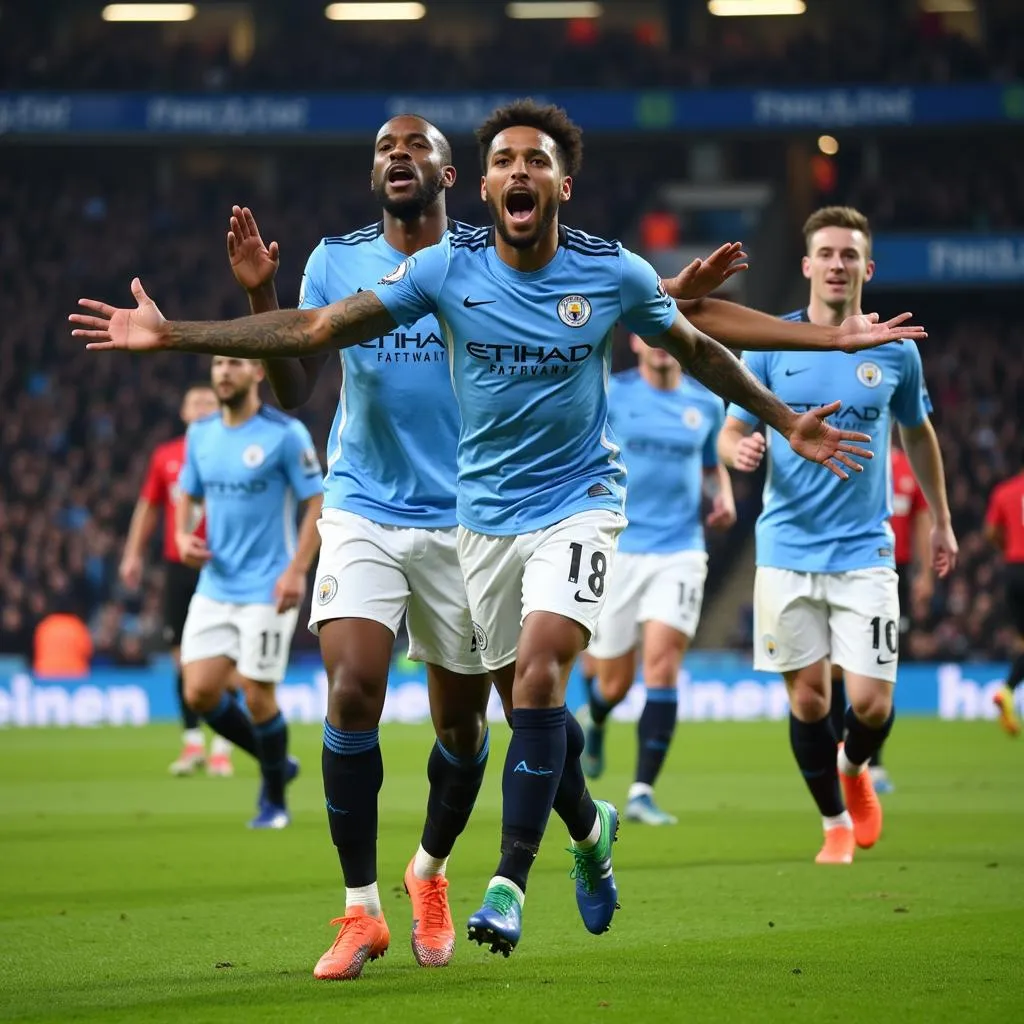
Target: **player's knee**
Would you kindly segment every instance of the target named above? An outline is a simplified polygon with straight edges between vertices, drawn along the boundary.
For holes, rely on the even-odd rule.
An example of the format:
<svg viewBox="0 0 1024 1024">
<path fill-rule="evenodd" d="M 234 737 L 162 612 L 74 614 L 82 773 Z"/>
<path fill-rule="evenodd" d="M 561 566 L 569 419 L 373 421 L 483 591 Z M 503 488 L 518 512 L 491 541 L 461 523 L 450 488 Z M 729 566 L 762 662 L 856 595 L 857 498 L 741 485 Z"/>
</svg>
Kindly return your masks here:
<svg viewBox="0 0 1024 1024">
<path fill-rule="evenodd" d="M 516 708 L 544 708 L 557 706 L 563 700 L 560 696 L 561 667 L 556 656 L 550 652 L 537 652 L 519 660 L 514 688 L 514 704 Z"/>
<path fill-rule="evenodd" d="M 436 736 L 446 750 L 460 759 L 472 758 L 481 750 L 487 726 L 486 717 L 483 713 L 475 713 L 440 723 L 435 728 Z"/>
<path fill-rule="evenodd" d="M 669 688 L 675 686 L 683 654 L 682 648 L 670 647 L 654 652 L 645 660 L 644 671 L 644 680 L 647 686 L 657 688 Z"/>
<path fill-rule="evenodd" d="M 793 714 L 799 721 L 812 722 L 820 721 L 829 713 L 830 703 L 823 692 L 815 687 L 803 685 L 794 685 L 790 691 L 790 703 Z"/>
<path fill-rule="evenodd" d="M 223 687 L 207 679 L 191 677 L 186 670 L 183 682 L 183 691 L 185 702 L 189 709 L 197 714 L 204 715 L 212 711 L 219 702 L 223 691 Z"/>
<path fill-rule="evenodd" d="M 631 673 L 627 671 L 616 671 L 601 677 L 599 689 L 602 697 L 607 703 L 619 703 L 624 699 L 632 684 L 633 680 Z"/>
<path fill-rule="evenodd" d="M 890 690 L 877 689 L 865 694 L 859 694 L 851 698 L 851 706 L 855 715 L 862 723 L 870 728 L 877 729 L 884 725 L 892 711 L 892 695 Z"/>
<path fill-rule="evenodd" d="M 357 666 L 342 662 L 332 665 L 329 674 L 328 710 L 331 720 L 339 723 L 342 730 L 361 731 L 374 728 L 379 724 L 386 687 L 386 677 L 382 679 L 375 673 L 368 673 Z"/>
</svg>

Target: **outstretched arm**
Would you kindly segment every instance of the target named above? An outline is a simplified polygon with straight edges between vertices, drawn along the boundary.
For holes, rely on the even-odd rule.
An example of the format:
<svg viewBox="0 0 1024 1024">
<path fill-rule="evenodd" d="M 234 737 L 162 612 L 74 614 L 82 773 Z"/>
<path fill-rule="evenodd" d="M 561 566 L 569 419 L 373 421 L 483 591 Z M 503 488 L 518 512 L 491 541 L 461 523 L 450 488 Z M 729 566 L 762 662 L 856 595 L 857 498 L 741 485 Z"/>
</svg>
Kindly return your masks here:
<svg viewBox="0 0 1024 1024">
<path fill-rule="evenodd" d="M 252 314 L 279 310 L 279 304 L 274 281 L 280 260 L 279 245 L 273 240 L 267 246 L 263 241 L 251 209 L 234 205 L 232 211 L 226 240 L 229 260 L 234 277 L 246 292 Z M 305 403 L 311 395 L 317 378 L 328 357 L 325 352 L 299 359 L 267 357 L 263 362 L 271 388 L 280 405 L 286 409 L 293 409 Z"/>
<path fill-rule="evenodd" d="M 136 279 L 131 284 L 138 303 L 137 309 L 116 308 L 97 300 L 82 299 L 79 304 L 93 312 L 71 314 L 70 320 L 79 326 L 71 334 L 88 339 L 88 349 L 144 351 L 178 350 L 210 355 L 222 354 L 255 359 L 288 356 L 310 356 L 320 351 L 349 347 L 390 332 L 398 325 L 373 291 L 363 291 L 318 310 L 282 310 L 225 321 L 167 321 Z"/>
<path fill-rule="evenodd" d="M 799 415 L 766 388 L 721 344 L 694 328 L 679 314 L 672 327 L 661 335 L 646 339 L 648 343 L 670 352 L 685 370 L 727 401 L 738 403 L 787 438 L 791 446 L 801 456 L 822 464 L 843 479 L 848 475 L 838 463 L 856 471 L 863 468 L 849 456 L 872 458 L 871 452 L 848 443 L 852 441 L 869 441 L 870 437 L 864 434 L 837 430 L 824 423 L 824 417 L 839 409 L 839 402 Z"/>
<path fill-rule="evenodd" d="M 678 307 L 695 327 L 719 340 L 726 347 L 745 350 L 824 351 L 836 350 L 854 352 L 901 340 L 922 340 L 928 336 L 922 327 L 906 325 L 912 313 L 904 313 L 882 323 L 876 313 L 851 316 L 838 326 L 822 326 L 810 323 L 786 321 L 733 302 L 708 297 L 677 302 Z"/>
</svg>

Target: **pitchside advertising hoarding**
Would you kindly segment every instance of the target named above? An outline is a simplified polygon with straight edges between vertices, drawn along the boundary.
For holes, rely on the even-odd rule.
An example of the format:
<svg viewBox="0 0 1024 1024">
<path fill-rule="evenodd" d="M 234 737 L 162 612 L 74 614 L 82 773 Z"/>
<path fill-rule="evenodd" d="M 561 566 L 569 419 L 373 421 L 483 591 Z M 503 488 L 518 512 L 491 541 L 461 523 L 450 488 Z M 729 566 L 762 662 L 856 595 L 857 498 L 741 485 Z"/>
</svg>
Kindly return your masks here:
<svg viewBox="0 0 1024 1024">
<path fill-rule="evenodd" d="M 162 660 L 145 669 L 97 669 L 88 678 L 67 681 L 37 679 L 15 663 L 0 664 L 0 728 L 132 726 L 178 721 L 173 670 L 169 661 Z M 693 652 L 679 678 L 679 719 L 688 721 L 782 719 L 789 711 L 784 685 L 779 677 L 753 671 L 741 658 L 725 653 Z M 1006 665 L 992 663 L 920 663 L 901 666 L 895 699 L 900 713 L 954 719 L 994 718 L 992 698 L 1005 679 Z M 321 665 L 315 660 L 296 660 L 279 689 L 279 702 L 286 717 L 296 723 L 318 723 L 324 718 L 328 685 Z M 393 665 L 383 721 L 413 723 L 429 720 L 427 691 L 422 668 L 403 659 Z M 614 714 L 623 721 L 635 721 L 644 705 L 644 688 L 638 682 Z M 583 704 L 583 687 L 578 672 L 573 672 L 567 701 L 571 709 Z M 489 715 L 494 722 L 503 719 L 499 703 L 493 694 Z"/>
</svg>

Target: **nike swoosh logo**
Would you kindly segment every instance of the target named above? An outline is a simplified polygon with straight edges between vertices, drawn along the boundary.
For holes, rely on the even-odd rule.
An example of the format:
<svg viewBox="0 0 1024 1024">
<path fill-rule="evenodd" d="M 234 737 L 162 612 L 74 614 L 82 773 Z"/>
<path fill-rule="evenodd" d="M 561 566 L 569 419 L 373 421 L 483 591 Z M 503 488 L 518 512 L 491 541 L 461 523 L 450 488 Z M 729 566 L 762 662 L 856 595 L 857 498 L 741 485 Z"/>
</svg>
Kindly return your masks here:
<svg viewBox="0 0 1024 1024">
<path fill-rule="evenodd" d="M 598 599 L 592 599 L 581 596 L 581 593 L 578 589 L 575 595 L 575 600 L 580 603 L 598 603 Z"/>
<path fill-rule="evenodd" d="M 329 800 L 325 800 L 325 804 L 327 809 L 330 813 L 344 816 L 348 814 L 348 810 L 335 807 L 331 804 Z"/>
<path fill-rule="evenodd" d="M 496 302 L 496 300 L 471 300 L 468 296 L 464 298 L 463 303 L 464 307 L 469 308 L 473 308 L 487 304 L 492 304 Z"/>
<path fill-rule="evenodd" d="M 802 368 L 800 369 L 794 369 L 796 370 L 786 369 L 783 374 L 788 377 L 805 372 L 810 368 Z"/>
<path fill-rule="evenodd" d="M 877 665 L 886 665 L 891 663 L 895 661 L 895 658 L 885 659 L 884 661 L 880 656 L 876 658 Z"/>
</svg>

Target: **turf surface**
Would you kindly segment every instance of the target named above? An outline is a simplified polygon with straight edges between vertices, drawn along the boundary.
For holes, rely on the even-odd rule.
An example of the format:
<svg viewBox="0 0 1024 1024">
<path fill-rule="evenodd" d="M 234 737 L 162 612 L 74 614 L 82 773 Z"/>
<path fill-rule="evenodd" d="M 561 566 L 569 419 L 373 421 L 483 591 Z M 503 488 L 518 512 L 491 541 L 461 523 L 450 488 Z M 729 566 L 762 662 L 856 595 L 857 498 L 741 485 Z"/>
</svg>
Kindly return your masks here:
<svg viewBox="0 0 1024 1024">
<path fill-rule="evenodd" d="M 0 745 L 0 1019 L 30 1021 L 273 1022 L 366 1020 L 415 1022 L 654 1021 L 1011 1021 L 1024 1019 L 1024 744 L 1005 740 L 990 722 L 948 723 L 904 719 L 897 724 L 888 758 L 898 791 L 887 798 L 884 840 L 847 869 L 813 865 L 820 838 L 815 813 L 790 760 L 784 724 L 684 724 L 658 792 L 661 803 L 682 817 L 679 827 L 658 830 L 624 823 L 615 862 L 623 906 L 607 936 L 590 937 L 577 917 L 562 828 L 555 818 L 531 878 L 523 943 L 507 962 L 465 941 L 463 929 L 496 862 L 504 727 L 496 727 L 486 789 L 449 868 L 459 942 L 454 963 L 444 971 L 418 969 L 408 946 L 409 909 L 400 881 L 422 824 L 429 729 L 417 726 L 387 726 L 380 848 L 381 889 L 392 934 L 391 951 L 354 983 L 314 982 L 311 967 L 334 936 L 328 920 L 342 911 L 337 859 L 329 842 L 320 788 L 318 729 L 293 729 L 293 747 L 305 769 L 290 793 L 295 824 L 283 833 L 252 833 L 244 827 L 255 800 L 255 773 L 240 754 L 234 780 L 168 777 L 177 737 L 172 728 L 6 731 Z M 594 793 L 622 799 L 634 751 L 630 728 L 617 725 L 610 740 L 610 770 Z"/>
</svg>

